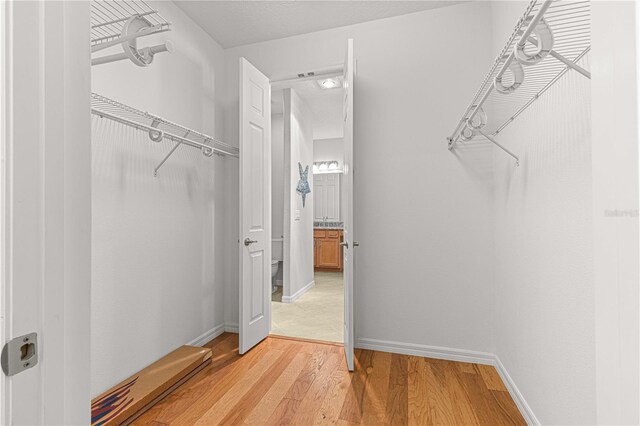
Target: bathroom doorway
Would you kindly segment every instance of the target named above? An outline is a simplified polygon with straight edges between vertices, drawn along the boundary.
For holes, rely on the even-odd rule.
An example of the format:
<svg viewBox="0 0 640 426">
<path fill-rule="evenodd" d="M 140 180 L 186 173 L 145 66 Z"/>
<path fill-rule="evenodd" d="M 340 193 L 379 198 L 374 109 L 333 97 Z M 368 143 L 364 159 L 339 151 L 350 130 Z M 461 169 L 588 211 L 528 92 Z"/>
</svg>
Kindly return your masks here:
<svg viewBox="0 0 640 426">
<path fill-rule="evenodd" d="M 342 69 L 335 69 L 329 72 L 317 73 L 278 84 L 272 83 L 272 221 L 273 236 L 272 253 L 272 311 L 271 334 L 295 338 L 302 338 L 340 343 L 344 342 L 344 292 L 342 266 L 343 261 L 341 203 L 341 177 L 344 158 L 343 139 L 343 110 L 344 94 Z"/>
</svg>

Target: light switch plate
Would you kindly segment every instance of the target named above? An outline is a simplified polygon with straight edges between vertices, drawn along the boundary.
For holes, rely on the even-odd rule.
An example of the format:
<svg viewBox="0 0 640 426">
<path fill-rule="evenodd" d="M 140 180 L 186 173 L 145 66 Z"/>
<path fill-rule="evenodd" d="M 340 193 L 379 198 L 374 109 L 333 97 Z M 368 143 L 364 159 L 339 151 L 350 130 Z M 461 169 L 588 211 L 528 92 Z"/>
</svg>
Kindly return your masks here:
<svg viewBox="0 0 640 426">
<path fill-rule="evenodd" d="M 300 221 L 301 219 L 301 211 L 298 209 L 295 210 L 294 220 L 296 221 Z"/>
</svg>

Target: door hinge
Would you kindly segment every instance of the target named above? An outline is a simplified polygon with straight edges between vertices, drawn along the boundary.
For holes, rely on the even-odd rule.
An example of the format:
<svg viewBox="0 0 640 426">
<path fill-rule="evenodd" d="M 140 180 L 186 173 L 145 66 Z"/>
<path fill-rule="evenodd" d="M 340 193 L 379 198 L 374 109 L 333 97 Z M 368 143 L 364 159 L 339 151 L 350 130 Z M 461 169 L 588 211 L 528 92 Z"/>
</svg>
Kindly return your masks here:
<svg viewBox="0 0 640 426">
<path fill-rule="evenodd" d="M 33 332 L 13 339 L 4 345 L 0 358 L 0 364 L 5 375 L 12 376 L 37 365 L 38 361 L 37 333 Z"/>
</svg>

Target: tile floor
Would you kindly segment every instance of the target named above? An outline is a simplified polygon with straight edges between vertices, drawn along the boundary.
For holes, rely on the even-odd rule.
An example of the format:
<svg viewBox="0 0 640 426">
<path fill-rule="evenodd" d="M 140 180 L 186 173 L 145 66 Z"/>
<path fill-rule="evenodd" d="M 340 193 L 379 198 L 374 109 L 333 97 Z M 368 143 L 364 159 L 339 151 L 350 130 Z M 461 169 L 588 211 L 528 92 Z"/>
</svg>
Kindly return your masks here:
<svg viewBox="0 0 640 426">
<path fill-rule="evenodd" d="M 314 277 L 315 283 L 314 287 L 293 303 L 281 303 L 282 294 L 281 287 L 272 296 L 272 327 L 271 334 L 285 336 L 320 340 L 334 342 L 343 342 L 343 313 L 344 305 L 343 280 L 342 273 L 330 272 L 316 272 Z"/>
</svg>

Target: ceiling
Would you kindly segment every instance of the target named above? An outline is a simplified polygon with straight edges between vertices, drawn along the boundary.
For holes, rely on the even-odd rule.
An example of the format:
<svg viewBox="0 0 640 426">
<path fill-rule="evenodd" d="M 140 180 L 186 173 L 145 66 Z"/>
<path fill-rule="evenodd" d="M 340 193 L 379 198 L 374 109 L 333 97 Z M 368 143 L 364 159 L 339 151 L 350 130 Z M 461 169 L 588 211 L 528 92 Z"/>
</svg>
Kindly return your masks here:
<svg viewBox="0 0 640 426">
<path fill-rule="evenodd" d="M 309 107 L 312 113 L 313 127 L 313 136 L 314 140 L 339 138 L 343 138 L 343 122 L 342 118 L 344 89 L 342 87 L 331 89 L 321 89 L 315 80 L 309 80 L 300 82 L 294 82 L 290 86 L 303 100 Z M 272 114 L 281 114 L 283 111 L 283 90 L 277 90 L 272 92 Z M 341 77 L 336 80 L 342 82 Z"/>
<path fill-rule="evenodd" d="M 246 1 L 239 0 L 231 1 L 187 1 L 177 0 L 176 4 L 212 37 L 225 48 L 266 41 L 385 18 L 407 14 L 462 3 L 459 1 L 375 1 L 371 0 L 349 1 Z"/>
</svg>

